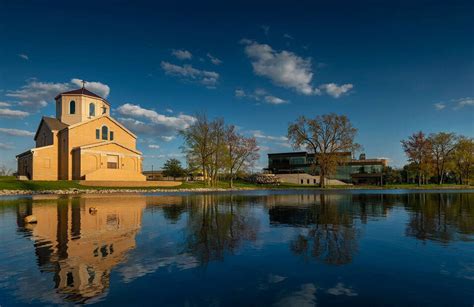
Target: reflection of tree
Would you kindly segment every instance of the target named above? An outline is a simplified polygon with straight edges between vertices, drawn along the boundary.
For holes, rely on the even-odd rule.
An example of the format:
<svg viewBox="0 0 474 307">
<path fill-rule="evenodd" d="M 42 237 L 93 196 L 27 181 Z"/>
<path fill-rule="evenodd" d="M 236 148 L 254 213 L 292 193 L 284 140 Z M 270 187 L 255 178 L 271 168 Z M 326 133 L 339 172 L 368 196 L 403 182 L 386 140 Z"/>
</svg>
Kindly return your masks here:
<svg viewBox="0 0 474 307">
<path fill-rule="evenodd" d="M 337 203 L 331 203 L 330 198 L 326 199 L 326 195 L 320 194 L 320 203 L 307 208 L 309 215 L 309 219 L 312 223 L 305 233 L 300 233 L 291 243 L 291 249 L 295 254 L 307 257 L 311 256 L 329 264 L 337 264 L 335 265 L 350 263 L 358 248 L 357 243 L 358 232 L 353 223 L 353 216 L 346 210 L 339 210 Z"/>
<path fill-rule="evenodd" d="M 253 241 L 257 239 L 258 223 L 256 219 L 251 216 L 247 206 L 237 205 L 244 199 L 239 197 L 210 195 L 201 195 L 190 199 L 188 223 L 186 230 L 186 246 L 188 251 L 196 257 L 200 262 L 205 264 L 210 261 L 215 260 L 222 260 L 226 252 L 234 252 L 245 241 L 249 240 Z"/>
<path fill-rule="evenodd" d="M 423 241 L 430 240 L 446 243 L 453 241 L 472 241 L 472 234 L 474 234 L 474 194 L 470 193 L 420 193 L 418 194 L 409 194 L 407 198 L 406 208 L 410 213 L 410 218 L 407 225 L 406 234 Z"/>
<path fill-rule="evenodd" d="M 184 203 L 179 203 L 181 204 L 177 204 L 167 205 L 162 207 L 164 217 L 172 223 L 174 223 L 178 222 L 181 216 L 181 215 L 185 210 L 186 209 Z"/>
</svg>

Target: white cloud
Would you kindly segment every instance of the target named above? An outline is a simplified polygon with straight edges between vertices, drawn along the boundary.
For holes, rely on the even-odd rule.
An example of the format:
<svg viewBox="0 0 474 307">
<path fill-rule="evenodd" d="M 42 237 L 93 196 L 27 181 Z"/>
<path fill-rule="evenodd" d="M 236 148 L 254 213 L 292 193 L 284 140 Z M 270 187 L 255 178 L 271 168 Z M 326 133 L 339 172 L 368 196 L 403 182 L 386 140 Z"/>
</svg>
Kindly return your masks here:
<svg viewBox="0 0 474 307">
<path fill-rule="evenodd" d="M 27 61 L 29 60 L 29 56 L 25 54 L 18 54 L 19 57 Z"/>
<path fill-rule="evenodd" d="M 456 101 L 457 104 L 455 108 L 458 109 L 468 106 L 474 106 L 474 98 L 470 97 L 466 97 L 458 99 Z"/>
<path fill-rule="evenodd" d="M 283 37 L 287 39 L 292 39 L 290 40 L 295 39 L 289 34 L 285 33 L 283 36 Z"/>
<path fill-rule="evenodd" d="M 334 287 L 327 290 L 327 294 L 328 293 L 332 295 L 338 296 L 342 295 L 347 296 L 357 296 L 358 294 L 350 288 L 346 287 L 345 287 L 343 283 L 336 283 L 338 284 Z"/>
<path fill-rule="evenodd" d="M 148 148 L 153 149 L 158 149 L 161 147 L 158 145 L 154 144 L 150 144 L 149 143 Z"/>
<path fill-rule="evenodd" d="M 0 107 L 8 107 L 12 105 L 9 103 L 4 102 L 0 102 Z"/>
<path fill-rule="evenodd" d="M 2 133 L 6 134 L 10 136 L 20 136 L 31 137 L 35 135 L 35 133 L 30 131 L 17 129 L 4 128 L 0 128 L 0 133 Z"/>
<path fill-rule="evenodd" d="M 219 65 L 223 62 L 221 60 L 213 56 L 209 53 L 207 53 L 207 56 L 214 65 Z"/>
<path fill-rule="evenodd" d="M 438 111 L 446 109 L 448 106 L 452 106 L 453 110 L 457 110 L 461 109 L 465 107 L 474 106 L 474 98 L 472 97 L 462 97 L 464 98 L 452 99 L 446 103 L 447 102 L 442 102 L 434 103 L 434 109 Z"/>
<path fill-rule="evenodd" d="M 85 86 L 85 88 L 91 91 L 104 98 L 108 97 L 110 93 L 110 87 L 107 85 L 100 82 L 94 81 L 90 81 L 84 80 L 86 81 Z M 71 81 L 72 84 L 77 85 L 74 88 L 82 87 L 82 80 L 77 78 L 73 78 Z"/>
<path fill-rule="evenodd" d="M 196 119 L 192 116 L 184 114 L 180 114 L 177 116 L 169 116 L 157 113 L 156 111 L 144 108 L 138 105 L 127 103 L 117 108 L 117 112 L 125 117 L 120 119 L 123 124 L 136 133 L 148 134 L 166 141 L 171 141 L 176 133 L 181 130 L 188 128 Z"/>
<path fill-rule="evenodd" d="M 162 141 L 167 142 L 169 142 L 175 139 L 177 137 L 173 136 L 161 136 L 159 137 Z"/>
<path fill-rule="evenodd" d="M 324 84 L 318 87 L 329 95 L 335 98 L 339 98 L 340 96 L 345 94 L 349 92 L 353 87 L 353 84 L 348 84 L 338 85 L 334 83 L 327 83 L 329 84 Z"/>
<path fill-rule="evenodd" d="M 168 107 L 165 111 L 169 113 L 173 113 L 173 110 L 169 108 Z"/>
<path fill-rule="evenodd" d="M 289 51 L 284 50 L 279 52 L 273 49 L 271 46 L 246 39 L 242 39 L 241 43 L 245 44 L 245 52 L 252 62 L 253 69 L 255 74 L 261 76 L 269 78 L 277 85 L 287 88 L 293 89 L 299 93 L 307 95 L 315 94 L 311 83 L 313 75 L 310 58 L 305 59 Z"/>
<path fill-rule="evenodd" d="M 181 66 L 172 64 L 164 61 L 160 63 L 162 68 L 166 74 L 179 77 L 185 80 L 197 82 L 209 88 L 215 88 L 217 84 L 219 78 L 219 74 L 215 72 L 211 71 L 200 70 L 195 68 L 190 65 L 185 65 Z"/>
<path fill-rule="evenodd" d="M 434 106 L 436 110 L 441 110 L 445 109 L 446 105 L 446 104 L 439 102 L 441 103 L 435 103 Z"/>
<path fill-rule="evenodd" d="M 19 118 L 23 118 L 29 115 L 29 113 L 24 111 L 17 110 L 13 110 L 8 108 L 0 108 L 0 117 L 8 117 Z"/>
<path fill-rule="evenodd" d="M 266 25 L 262 25 L 261 27 L 264 32 L 265 35 L 268 36 L 270 28 L 270 26 Z"/>
<path fill-rule="evenodd" d="M 9 150 L 14 148 L 14 147 L 8 144 L 2 143 L 0 143 L 0 149 L 5 150 Z"/>
<path fill-rule="evenodd" d="M 253 93 L 248 93 L 246 92 L 242 89 L 236 89 L 234 93 L 235 97 L 240 98 L 246 98 L 258 101 L 261 101 L 262 99 L 267 103 L 277 105 L 282 104 L 289 103 L 289 101 L 272 95 L 269 95 L 267 91 L 263 89 L 259 88 L 256 88 Z"/>
<path fill-rule="evenodd" d="M 48 103 L 53 102 L 55 97 L 60 93 L 72 90 L 82 86 L 81 80 L 77 78 L 73 78 L 70 82 L 61 83 L 47 82 L 42 82 L 35 79 L 31 79 L 27 80 L 27 84 L 21 87 L 20 89 L 7 91 L 6 96 L 14 98 L 18 100 L 17 105 L 34 108 L 39 108 L 47 106 Z M 105 98 L 107 97 L 110 92 L 110 88 L 106 85 L 100 82 L 87 82 L 85 86 L 88 89 Z"/>
<path fill-rule="evenodd" d="M 188 60 L 192 59 L 192 54 L 190 51 L 186 50 L 178 49 L 180 50 L 172 50 L 172 55 L 176 57 L 177 59 L 182 60 Z"/>
<path fill-rule="evenodd" d="M 288 103 L 288 101 L 280 98 L 279 97 L 271 96 L 266 96 L 265 99 L 265 101 L 271 104 L 277 105 L 282 104 Z"/>
<path fill-rule="evenodd" d="M 245 91 L 241 89 L 236 89 L 235 92 L 235 97 L 242 98 L 240 97 L 245 97 L 246 95 Z"/>
<path fill-rule="evenodd" d="M 285 136 L 272 136 L 264 134 L 261 130 L 252 130 L 254 131 L 250 131 L 253 137 L 260 139 L 263 139 L 273 141 L 288 141 L 288 138 Z"/>
</svg>

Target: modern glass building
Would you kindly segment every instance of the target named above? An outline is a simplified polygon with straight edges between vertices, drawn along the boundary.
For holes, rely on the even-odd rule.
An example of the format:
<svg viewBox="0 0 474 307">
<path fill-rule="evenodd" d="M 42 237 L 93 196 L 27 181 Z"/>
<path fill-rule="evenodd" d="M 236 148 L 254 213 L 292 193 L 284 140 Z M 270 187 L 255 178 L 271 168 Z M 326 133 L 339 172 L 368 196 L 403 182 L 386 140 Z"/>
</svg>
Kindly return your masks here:
<svg viewBox="0 0 474 307">
<path fill-rule="evenodd" d="M 334 174 L 328 177 L 332 179 L 337 179 L 348 183 L 361 184 L 365 183 L 376 184 L 381 184 L 383 170 L 387 163 L 387 159 L 366 159 L 365 154 L 361 154 L 358 159 L 353 159 L 350 152 L 335 153 L 340 156 L 339 163 Z M 304 173 L 315 175 L 319 175 L 319 168 L 315 159 L 315 154 L 311 154 L 306 152 L 288 152 L 286 153 L 274 153 L 268 154 L 268 166 L 267 171 L 274 174 L 281 174 Z"/>
</svg>

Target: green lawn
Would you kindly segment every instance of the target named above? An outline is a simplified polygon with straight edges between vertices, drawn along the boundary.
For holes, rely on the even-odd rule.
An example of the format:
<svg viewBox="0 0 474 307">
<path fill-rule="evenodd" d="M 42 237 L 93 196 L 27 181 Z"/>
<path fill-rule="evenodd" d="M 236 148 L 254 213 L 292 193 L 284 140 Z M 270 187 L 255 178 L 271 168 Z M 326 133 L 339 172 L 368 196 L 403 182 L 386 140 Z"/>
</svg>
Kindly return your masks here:
<svg viewBox="0 0 474 307">
<path fill-rule="evenodd" d="M 129 189 L 131 188 L 97 187 L 89 187 L 80 185 L 77 181 L 18 181 L 15 177 L 9 176 L 7 177 L 0 177 L 0 190 L 30 190 L 34 191 L 47 190 L 78 189 Z M 419 187 L 415 184 L 396 184 L 398 185 L 374 186 L 367 185 L 361 186 L 331 186 L 327 188 L 328 190 L 335 189 L 474 189 L 474 186 L 467 186 L 448 184 L 439 185 L 435 184 L 423 185 Z M 320 189 L 316 186 L 292 184 L 281 184 L 277 186 L 273 185 L 259 185 L 239 180 L 234 182 L 234 188 L 249 189 Z M 160 189 L 167 189 L 171 190 L 178 189 L 188 189 L 209 188 L 202 182 L 183 182 L 182 186 L 174 187 L 164 187 Z M 230 184 L 226 181 L 220 181 L 216 188 L 228 189 Z M 153 187 L 147 188 L 136 188 L 139 189 L 156 189 Z"/>
</svg>

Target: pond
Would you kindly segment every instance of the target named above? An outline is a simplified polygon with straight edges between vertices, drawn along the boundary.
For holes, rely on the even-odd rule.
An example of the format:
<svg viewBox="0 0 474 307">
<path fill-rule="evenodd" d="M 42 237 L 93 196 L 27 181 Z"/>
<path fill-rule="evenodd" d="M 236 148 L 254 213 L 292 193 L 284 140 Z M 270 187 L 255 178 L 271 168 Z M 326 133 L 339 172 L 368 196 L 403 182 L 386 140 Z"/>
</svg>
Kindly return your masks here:
<svg viewBox="0 0 474 307">
<path fill-rule="evenodd" d="M 28 304 L 49 305 L 86 303 L 104 305 L 213 306 L 275 305 L 280 306 L 349 305 L 371 306 L 404 305 L 431 305 L 474 306 L 474 193 L 467 191 L 433 192 L 375 191 L 316 192 L 312 191 L 255 191 L 235 193 L 185 194 L 107 195 L 4 197 L 0 199 L 0 307 Z M 24 217 L 31 214 L 37 216 L 38 224 L 24 224 Z"/>
</svg>

